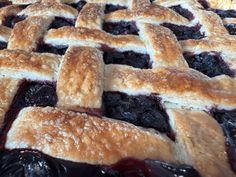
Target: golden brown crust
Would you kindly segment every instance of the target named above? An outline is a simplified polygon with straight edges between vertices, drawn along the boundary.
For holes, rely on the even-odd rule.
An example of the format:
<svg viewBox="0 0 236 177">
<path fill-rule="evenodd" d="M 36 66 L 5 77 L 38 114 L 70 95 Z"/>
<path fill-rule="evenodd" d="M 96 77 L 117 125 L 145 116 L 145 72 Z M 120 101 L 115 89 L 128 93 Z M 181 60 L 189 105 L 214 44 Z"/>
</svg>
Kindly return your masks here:
<svg viewBox="0 0 236 177">
<path fill-rule="evenodd" d="M 234 177 L 235 175 L 231 170 L 230 166 L 228 162 L 225 144 L 225 140 L 224 135 L 222 129 L 215 119 L 211 117 L 207 114 L 203 112 L 188 111 L 178 110 L 168 110 L 172 127 L 176 135 L 176 143 L 177 143 L 175 147 L 176 151 L 176 156 L 179 161 L 184 164 L 188 164 L 192 165 L 200 172 L 202 177 Z"/>
<path fill-rule="evenodd" d="M 40 0 L 12 0 L 10 1 L 14 4 L 24 5 L 36 3 L 42 1 Z"/>
<path fill-rule="evenodd" d="M 0 80 L 0 91 L 1 89 L 0 96 L 0 130 L 2 125 L 2 124 L 4 120 L 4 116 L 5 114 L 8 110 L 17 91 L 19 87 L 20 82 L 21 81 L 16 79 L 5 77 L 1 77 Z"/>
<path fill-rule="evenodd" d="M 29 53 L 24 51 L 18 50 L 9 50 L 5 49 L 7 50 L 1 50 L 0 53 L 0 75 L 9 76 L 7 77 L 25 78 L 33 80 L 48 80 L 52 81 L 56 80 L 56 78 L 61 58 L 59 56 L 52 54 L 45 54 Z"/>
<path fill-rule="evenodd" d="M 27 16 L 42 16 L 42 14 L 45 16 L 51 16 L 55 17 L 55 16 L 59 17 L 70 18 L 75 19 L 78 15 L 78 14 L 77 10 L 68 5 L 54 2 L 52 3 L 36 3 L 29 6 L 23 10 L 19 13 L 18 14 L 18 15 Z"/>
<path fill-rule="evenodd" d="M 151 5 L 149 6 L 145 6 L 141 8 L 132 10 L 121 10 L 110 13 L 105 16 L 105 21 L 113 22 L 122 21 L 129 21 L 142 22 L 155 24 L 170 23 L 176 24 L 179 25 L 186 25 L 188 24 L 188 20 L 183 17 L 175 12 L 169 9 L 162 6 L 155 5 Z"/>
<path fill-rule="evenodd" d="M 46 31 L 53 19 L 53 17 L 43 16 L 45 17 L 28 17 L 27 19 L 17 23 L 14 27 L 12 31 L 10 36 L 8 45 L 8 49 L 19 49 L 24 50 L 29 52 L 36 49 L 38 43 L 40 38 L 43 37 L 44 32 Z"/>
<path fill-rule="evenodd" d="M 142 39 L 146 45 L 147 50 L 151 58 L 152 64 L 152 68 L 156 68 L 162 66 L 185 67 L 189 67 L 188 66 L 182 54 L 182 49 L 177 40 L 174 34 L 167 28 L 161 26 L 157 26 L 150 24 L 143 24 L 139 23 L 138 26 L 140 30 L 140 35 Z"/>
<path fill-rule="evenodd" d="M 102 105 L 103 83 L 103 69 L 104 71 L 102 54 L 99 50 L 87 47 L 70 47 L 67 51 L 64 57 L 64 60 L 62 64 L 62 68 L 60 69 L 59 76 L 57 82 L 57 86 L 58 106 L 71 110 L 75 110 L 78 111 L 86 109 L 100 109 Z"/>
<path fill-rule="evenodd" d="M 2 7 L 0 10 L 0 25 L 4 25 L 3 24 L 6 18 L 7 17 L 16 15 L 17 13 L 21 11 L 21 8 L 19 6 L 15 5 L 8 5 L 10 6 Z"/>
<path fill-rule="evenodd" d="M 143 53 L 147 52 L 144 44 L 137 36 L 131 35 L 119 35 L 117 36 L 109 34 L 104 31 L 93 29 L 84 28 L 78 27 L 79 28 L 67 27 L 61 27 L 63 28 L 49 30 L 44 39 L 45 42 L 54 45 L 80 45 L 84 46 L 97 47 L 101 46 L 101 44 L 106 45 L 110 47 L 116 48 L 118 50 L 133 50 Z"/>
<path fill-rule="evenodd" d="M 235 55 L 236 47 L 236 37 L 235 37 L 231 35 L 219 35 L 217 36 L 209 36 L 209 37 L 198 40 L 193 40 L 191 39 L 183 41 L 180 41 L 180 43 L 184 51 L 187 52 L 199 53 L 204 51 L 208 52 L 215 51 L 222 53 L 229 56 L 231 55 Z"/>
<path fill-rule="evenodd" d="M 87 3 L 80 12 L 78 17 L 76 21 L 76 27 L 83 27 L 93 29 L 101 29 L 102 27 L 102 19 L 104 15 L 104 5 L 99 4 L 95 4 Z"/>
<path fill-rule="evenodd" d="M 8 42 L 8 40 L 10 36 L 11 32 L 11 28 L 10 28 L 0 25 L 0 41 L 7 42 Z"/>
<path fill-rule="evenodd" d="M 204 75 L 197 71 L 191 69 L 185 68 L 180 69 L 174 68 L 159 68 L 151 70 L 147 70 L 135 69 L 131 67 L 119 65 L 107 65 L 105 68 L 105 91 L 117 91 L 122 92 L 133 95 L 144 94 L 150 94 L 152 93 L 157 94 L 161 97 L 163 102 L 170 102 L 178 105 L 177 106 L 205 110 L 209 109 L 214 106 L 218 107 L 220 109 L 234 109 L 236 106 L 236 91 L 236 84 L 235 80 L 231 79 L 225 79 L 223 77 L 217 78 L 210 78 Z M 224 80 L 228 81 L 224 84 Z"/>
<path fill-rule="evenodd" d="M 209 3 L 208 4 L 211 8 L 220 9 L 227 10 L 232 9 L 236 9 L 236 0 L 205 0 Z"/>
<path fill-rule="evenodd" d="M 121 5 L 127 5 L 129 2 L 129 0 L 86 0 L 86 2 L 91 3 L 101 3 L 106 4 Z"/>
<path fill-rule="evenodd" d="M 10 149 L 17 148 L 25 148 L 36 149 L 55 157 L 78 162 L 84 162 L 92 164 L 112 164 L 125 157 L 131 157 L 141 159 L 158 159 L 167 162 L 174 162 L 172 151 L 172 141 L 166 137 L 150 131 L 146 131 L 127 123 L 104 118 L 102 119 L 84 114 L 62 111 L 54 108 L 46 107 L 48 108 L 30 107 L 21 111 L 16 119 L 7 135 L 6 148 Z"/>
</svg>

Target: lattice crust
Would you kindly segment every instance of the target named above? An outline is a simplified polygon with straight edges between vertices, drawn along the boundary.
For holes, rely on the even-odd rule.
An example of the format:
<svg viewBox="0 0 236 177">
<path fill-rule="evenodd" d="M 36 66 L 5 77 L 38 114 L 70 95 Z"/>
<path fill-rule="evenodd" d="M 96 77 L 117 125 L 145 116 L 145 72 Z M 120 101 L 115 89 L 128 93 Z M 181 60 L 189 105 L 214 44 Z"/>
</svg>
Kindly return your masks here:
<svg viewBox="0 0 236 177">
<path fill-rule="evenodd" d="M 230 34 L 224 25 L 231 24 L 236 24 L 236 18 L 221 18 L 215 13 L 203 7 L 205 1 L 189 0 L 158 0 L 150 2 L 149 0 L 87 0 L 81 10 L 76 9 L 74 0 L 12 0 L 13 5 L 8 5 L 0 9 L 0 44 L 6 45 L 6 49 L 0 50 L 0 126 L 23 80 L 56 83 L 57 104 L 56 108 L 48 107 L 44 108 L 36 107 L 24 108 L 18 115 L 7 135 L 6 148 L 12 149 L 17 148 L 37 149 L 51 156 L 77 162 L 84 162 L 94 164 L 112 164 L 125 157 L 132 157 L 140 159 L 152 159 L 191 165 L 200 172 L 203 177 L 231 177 L 235 176 L 230 168 L 227 157 L 224 134 L 220 126 L 207 112 L 213 109 L 224 110 L 236 110 L 236 37 Z M 175 141 L 170 140 L 167 136 L 152 129 L 141 128 L 124 122 L 102 117 L 103 98 L 104 92 L 119 92 L 132 96 L 145 95 L 158 97 L 167 113 L 170 125 L 176 136 Z M 222 63 L 232 72 L 228 75 L 222 74 L 212 77 L 191 68 L 186 59 L 186 55 L 200 55 L 204 53 L 213 53 L 222 59 Z M 150 59 L 148 69 L 143 69 L 117 64 L 104 64 L 104 55 L 107 51 L 126 52 L 132 51 L 144 55 L 148 55 Z M 122 22 L 136 26 L 139 34 L 114 35 L 104 30 L 104 23 L 117 23 Z M 169 24 L 182 28 L 195 29 L 200 36 L 195 39 L 180 39 L 173 29 L 167 29 Z M 235 1 L 214 1 L 208 0 L 208 4 L 211 8 L 228 9 L 235 9 Z M 71 25 L 57 28 L 52 27 L 57 19 L 64 19 Z M 56 50 L 64 50 L 60 55 L 39 51 L 42 46 Z M 190 12 L 190 18 L 180 15 L 172 7 L 180 7 Z M 123 6 L 123 8 L 110 13 L 105 13 L 108 4 Z M 9 26 L 6 21 L 10 17 L 17 17 L 15 24 Z"/>
</svg>

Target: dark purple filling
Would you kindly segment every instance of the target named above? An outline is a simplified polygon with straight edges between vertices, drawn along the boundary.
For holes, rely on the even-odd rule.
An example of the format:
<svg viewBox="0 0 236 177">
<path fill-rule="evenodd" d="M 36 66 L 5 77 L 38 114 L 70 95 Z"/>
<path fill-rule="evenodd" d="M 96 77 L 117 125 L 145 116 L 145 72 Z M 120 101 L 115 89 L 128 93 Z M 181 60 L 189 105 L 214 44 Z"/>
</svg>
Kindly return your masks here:
<svg viewBox="0 0 236 177">
<path fill-rule="evenodd" d="M 229 34 L 234 35 L 236 35 L 236 24 L 228 24 L 224 25 L 227 30 L 228 30 Z"/>
<path fill-rule="evenodd" d="M 13 28 L 15 25 L 17 23 L 24 20 L 26 17 L 22 16 L 10 16 L 6 17 L 3 23 L 3 25 L 9 27 L 9 28 Z"/>
<path fill-rule="evenodd" d="M 160 99 L 155 96 L 129 96 L 125 94 L 121 93 L 113 92 L 104 92 L 103 97 L 104 112 L 104 116 L 116 119 L 125 121 L 131 123 L 135 125 L 140 126 L 147 128 L 153 128 L 161 132 L 170 133 L 171 133 L 169 124 L 168 123 L 168 117 L 164 109 L 161 105 L 160 103 Z"/>
<path fill-rule="evenodd" d="M 127 9 L 127 7 L 123 6 L 108 4 L 105 6 L 105 10 L 104 13 L 107 14 L 118 10 Z"/>
<path fill-rule="evenodd" d="M 192 13 L 187 9 L 182 8 L 179 4 L 178 6 L 176 6 L 170 7 L 170 8 L 184 17 L 191 21 L 192 19 L 193 21 L 194 17 Z"/>
<path fill-rule="evenodd" d="M 11 5 L 11 2 L 7 1 L 9 2 L 0 2 L 0 8 L 4 7 L 8 5 Z"/>
<path fill-rule="evenodd" d="M 149 55 L 145 54 L 137 53 L 132 51 L 120 52 L 113 50 L 115 49 L 111 49 L 109 50 L 105 50 L 103 56 L 103 57 L 105 64 L 120 64 L 132 66 L 136 68 L 146 69 L 151 68 L 150 63 L 150 59 Z"/>
<path fill-rule="evenodd" d="M 55 85 L 56 84 L 47 82 L 27 81 L 25 80 L 20 86 L 13 100 L 9 110 L 8 111 L 5 116 L 4 120 L 3 127 L 0 131 L 0 149 L 4 146 L 6 135 L 11 126 L 12 123 L 15 119 L 18 113 L 22 108 L 30 106 L 43 106 L 41 107 L 50 106 L 55 106 L 57 102 L 57 97 L 56 92 Z"/>
<path fill-rule="evenodd" d="M 110 22 L 106 23 L 103 24 L 103 30 L 114 35 L 125 35 L 129 34 L 138 35 L 139 30 L 138 29 L 135 22 L 128 22 L 123 21 L 115 23 Z"/>
<path fill-rule="evenodd" d="M 48 44 L 42 43 L 40 44 L 38 44 L 37 47 L 36 52 L 43 53 L 51 53 L 59 55 L 64 55 L 68 47 L 69 46 L 53 46 Z"/>
<path fill-rule="evenodd" d="M 11 108 L 14 109 L 21 109 L 25 107 L 32 106 L 55 106 L 57 102 L 57 97 L 56 93 L 55 84 L 53 83 L 42 82 L 32 81 L 24 81 L 20 87 L 12 103 Z"/>
<path fill-rule="evenodd" d="M 142 161 L 130 158 L 124 159 L 111 166 L 93 165 L 83 163 L 79 163 L 71 162 L 54 158 L 41 153 L 37 151 L 22 149 L 21 150 L 3 151 L 0 154 L 0 176 L 3 177 L 78 177 L 78 175 L 82 175 L 84 177 L 178 177 L 200 177 L 199 173 L 195 169 L 190 166 L 186 165 L 178 165 L 164 163 L 159 161 L 151 160 L 146 160 Z"/>
<path fill-rule="evenodd" d="M 206 9 L 210 7 L 209 6 L 206 0 L 198 0 L 198 1 L 203 7 L 204 8 Z"/>
<path fill-rule="evenodd" d="M 201 26 L 199 25 L 198 25 L 191 27 L 184 26 L 180 25 L 181 26 L 177 25 L 168 23 L 163 23 L 162 26 L 169 28 L 176 36 L 178 40 L 196 39 L 200 39 L 205 37 L 200 31 Z"/>
<path fill-rule="evenodd" d="M 234 10 L 227 10 L 213 9 L 209 8 L 208 10 L 215 12 L 217 14 L 222 18 L 226 18 L 231 17 L 232 18 L 236 18 L 236 11 Z"/>
<path fill-rule="evenodd" d="M 76 9 L 77 9 L 78 12 L 80 12 L 85 4 L 86 4 L 86 2 L 82 0 L 82 1 L 77 2 L 79 3 L 73 4 L 69 4 Z"/>
<path fill-rule="evenodd" d="M 218 110 L 212 110 L 211 112 L 215 119 L 216 119 L 223 129 L 225 137 L 226 137 L 225 142 L 226 140 L 226 144 L 228 156 L 229 161 L 234 172 L 236 173 L 236 110 L 232 111 Z"/>
<path fill-rule="evenodd" d="M 229 68 L 225 62 L 224 62 L 219 53 L 215 52 L 204 52 L 197 55 L 194 55 L 190 53 L 184 53 L 184 56 L 189 66 L 190 67 L 197 70 L 210 77 L 212 77 L 224 74 L 230 76 L 230 77 L 234 77 L 235 73 L 229 69 Z"/>
<path fill-rule="evenodd" d="M 7 43 L 5 42 L 0 42 L 0 50 L 7 48 Z"/>
<path fill-rule="evenodd" d="M 49 29 L 55 29 L 65 26 L 73 26 L 75 25 L 75 21 L 72 19 L 65 19 L 60 17 L 56 17 L 49 27 Z"/>
</svg>

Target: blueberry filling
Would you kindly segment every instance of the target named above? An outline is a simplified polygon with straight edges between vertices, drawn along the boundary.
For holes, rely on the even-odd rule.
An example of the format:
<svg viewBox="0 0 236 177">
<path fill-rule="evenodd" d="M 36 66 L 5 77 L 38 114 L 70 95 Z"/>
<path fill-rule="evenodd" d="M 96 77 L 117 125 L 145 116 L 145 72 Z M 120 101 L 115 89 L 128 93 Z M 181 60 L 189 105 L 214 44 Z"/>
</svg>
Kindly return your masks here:
<svg viewBox="0 0 236 177">
<path fill-rule="evenodd" d="M 163 23 L 162 26 L 169 28 L 176 36 L 178 40 L 196 39 L 200 39 L 205 37 L 200 31 L 201 26 L 199 25 L 198 25 L 191 27 L 184 26 L 180 25 L 181 26 L 177 25 L 168 23 Z"/>
<path fill-rule="evenodd" d="M 222 18 L 236 18 L 236 11 L 234 10 L 227 10 L 213 9 L 209 8 L 208 10 L 215 12 L 217 14 Z"/>
<path fill-rule="evenodd" d="M 188 10 L 183 8 L 179 5 L 178 6 L 174 6 L 170 7 L 170 8 L 184 17 L 191 21 L 192 19 L 193 21 L 194 17 L 192 13 Z"/>
<path fill-rule="evenodd" d="M 0 149 L 4 146 L 6 135 L 12 123 L 15 119 L 18 113 L 22 108 L 30 106 L 43 106 L 41 107 L 50 106 L 55 106 L 57 102 L 57 97 L 56 93 L 55 84 L 53 83 L 44 82 L 30 81 L 23 81 L 23 82 L 20 86 L 13 100 L 9 110 L 7 112 L 5 116 L 4 121 L 2 128 L 1 130 L 0 128 Z"/>
<path fill-rule="evenodd" d="M 0 2 L 0 8 L 4 7 L 8 5 L 11 5 L 11 2 L 7 2 L 9 1 L 5 2 Z"/>
<path fill-rule="evenodd" d="M 65 26 L 74 26 L 75 25 L 75 21 L 72 19 L 66 19 L 58 17 L 55 18 L 55 19 L 51 24 L 49 28 L 50 29 L 55 29 Z"/>
<path fill-rule="evenodd" d="M 117 5 L 108 4 L 105 6 L 105 10 L 104 13 L 107 14 L 118 10 L 127 9 L 125 6 L 121 6 Z"/>
<path fill-rule="evenodd" d="M 236 35 L 236 24 L 227 24 L 226 23 L 225 28 L 228 30 L 229 34 L 234 35 Z"/>
<path fill-rule="evenodd" d="M 229 69 L 229 68 L 225 62 L 224 62 L 219 53 L 214 52 L 208 53 L 210 52 L 204 52 L 197 55 L 194 55 L 190 53 L 184 53 L 184 56 L 189 66 L 190 67 L 197 70 L 210 77 L 212 77 L 224 74 L 230 76 L 230 77 L 234 77 L 235 73 Z"/>
<path fill-rule="evenodd" d="M 170 133 L 170 127 L 168 123 L 168 117 L 164 109 L 160 104 L 160 100 L 157 97 L 153 96 L 129 96 L 125 94 L 114 92 L 104 92 L 103 97 L 104 112 L 104 116 L 120 120 L 126 121 L 135 125 L 140 126 L 147 128 L 153 128 L 161 132 Z"/>
<path fill-rule="evenodd" d="M 13 28 L 15 25 L 17 23 L 24 20 L 26 17 L 22 16 L 10 16 L 6 17 L 3 23 L 3 25 L 9 27 L 9 28 Z"/>
<path fill-rule="evenodd" d="M 190 166 L 186 165 L 177 165 L 164 163 L 159 161 L 151 160 L 146 160 L 142 161 L 130 158 L 124 159 L 111 166 L 97 165 L 92 165 L 83 163 L 79 163 L 71 162 L 54 158 L 43 154 L 37 151 L 24 149 L 18 149 L 20 150 L 4 151 L 0 152 L 0 176 L 3 177 L 69 177 L 78 177 L 79 174 L 83 174 L 83 177 L 165 177 L 175 177 L 179 176 L 184 177 L 200 177 L 199 173 L 195 169 Z"/>
<path fill-rule="evenodd" d="M 5 42 L 0 42 L 0 50 L 7 48 L 7 43 Z"/>
<path fill-rule="evenodd" d="M 135 23 L 136 22 L 128 22 L 123 21 L 115 23 L 108 22 L 103 24 L 103 30 L 114 35 L 125 35 L 129 34 L 138 35 L 139 30 L 138 29 Z"/>
<path fill-rule="evenodd" d="M 236 110 L 232 111 L 216 110 L 212 110 L 211 112 L 213 116 L 218 122 L 221 126 L 224 132 L 225 137 L 227 152 L 229 161 L 234 172 L 236 173 Z"/>
<path fill-rule="evenodd" d="M 206 0 L 198 0 L 198 1 L 203 7 L 204 8 L 206 9 L 210 7 L 209 6 Z"/>
<path fill-rule="evenodd" d="M 73 4 L 69 4 L 76 9 L 77 9 L 78 12 L 80 12 L 85 4 L 86 4 L 86 2 L 82 0 L 82 1 L 77 2 L 79 3 Z"/>
<path fill-rule="evenodd" d="M 16 109 L 22 109 L 23 107 L 34 106 L 55 106 L 57 102 L 57 98 L 55 86 L 53 83 L 42 82 L 30 81 L 26 81 L 22 83 L 18 92 L 15 97 L 11 106 L 11 108 Z"/>
<path fill-rule="evenodd" d="M 108 50 L 103 50 L 104 52 L 103 57 L 105 64 L 120 64 L 132 66 L 136 68 L 145 69 L 151 68 L 150 67 L 150 60 L 149 55 L 145 54 L 138 53 L 131 51 L 121 52 L 113 50 L 115 49 L 110 49 Z"/>
<path fill-rule="evenodd" d="M 42 44 L 38 44 L 37 47 L 36 52 L 43 53 L 51 53 L 59 55 L 64 55 L 68 47 L 66 46 L 53 46 L 48 44 L 40 43 Z"/>
</svg>

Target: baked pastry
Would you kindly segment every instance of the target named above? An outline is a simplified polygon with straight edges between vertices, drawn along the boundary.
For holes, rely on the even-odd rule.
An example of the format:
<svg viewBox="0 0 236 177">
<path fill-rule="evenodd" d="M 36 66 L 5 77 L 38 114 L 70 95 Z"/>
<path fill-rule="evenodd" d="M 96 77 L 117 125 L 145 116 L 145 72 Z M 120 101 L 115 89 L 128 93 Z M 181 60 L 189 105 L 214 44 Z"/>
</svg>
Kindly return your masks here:
<svg viewBox="0 0 236 177">
<path fill-rule="evenodd" d="M 98 177 L 131 177 L 136 176 L 167 177 L 236 177 L 236 61 L 235 57 L 236 45 L 236 27 L 234 1 L 228 1 L 224 4 L 219 1 L 189 0 L 93 0 L 82 1 L 65 0 L 12 0 L 11 2 L 5 1 L 0 2 L 0 84 L 0 177 L 32 176 L 43 177 Z"/>
</svg>

